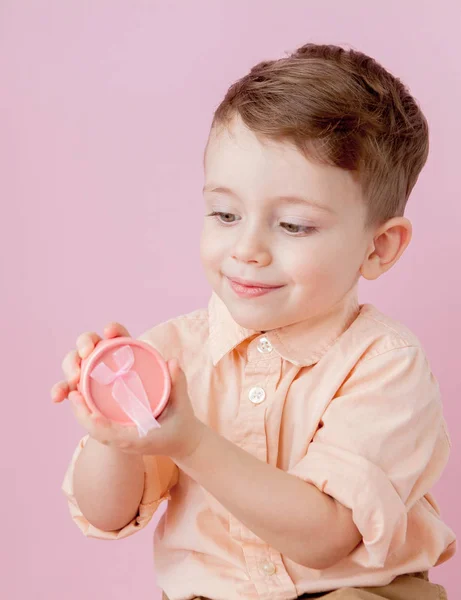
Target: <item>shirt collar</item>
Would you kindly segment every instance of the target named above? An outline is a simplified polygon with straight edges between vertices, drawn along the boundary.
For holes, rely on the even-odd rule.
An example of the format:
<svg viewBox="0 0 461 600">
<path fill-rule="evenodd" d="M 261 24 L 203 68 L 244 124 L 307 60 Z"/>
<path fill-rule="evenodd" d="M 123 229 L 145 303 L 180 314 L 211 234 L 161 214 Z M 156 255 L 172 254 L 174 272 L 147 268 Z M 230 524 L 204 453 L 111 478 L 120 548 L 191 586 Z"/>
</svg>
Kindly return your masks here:
<svg viewBox="0 0 461 600">
<path fill-rule="evenodd" d="M 277 352 L 285 359 L 299 366 L 308 366 L 317 363 L 344 331 L 350 326 L 357 316 L 360 310 L 356 284 L 341 301 L 325 314 L 283 327 L 268 331 L 264 334 Z M 214 366 L 227 354 L 244 341 L 253 336 L 261 335 L 261 331 L 246 329 L 235 322 L 224 303 L 214 291 L 208 304 L 210 352 Z"/>
</svg>

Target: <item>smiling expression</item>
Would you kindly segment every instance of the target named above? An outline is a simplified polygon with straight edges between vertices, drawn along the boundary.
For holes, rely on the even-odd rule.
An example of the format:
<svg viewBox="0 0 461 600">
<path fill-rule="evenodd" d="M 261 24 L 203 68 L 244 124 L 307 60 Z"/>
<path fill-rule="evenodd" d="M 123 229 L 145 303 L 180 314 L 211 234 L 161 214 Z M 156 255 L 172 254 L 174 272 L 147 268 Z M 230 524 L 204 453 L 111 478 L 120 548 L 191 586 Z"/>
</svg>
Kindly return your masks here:
<svg viewBox="0 0 461 600">
<path fill-rule="evenodd" d="M 294 146 L 287 142 L 278 142 L 260 139 L 236 117 L 229 129 L 212 130 L 205 155 L 205 183 L 204 190 L 205 216 L 200 245 L 201 258 L 209 284 L 226 305 L 235 321 L 248 329 L 265 331 L 298 322 L 328 312 L 356 286 L 372 235 L 365 227 L 367 213 L 360 186 L 350 172 L 336 167 L 320 165 L 310 161 Z M 257 289 L 258 284 L 275 288 L 260 293 Z"/>
</svg>

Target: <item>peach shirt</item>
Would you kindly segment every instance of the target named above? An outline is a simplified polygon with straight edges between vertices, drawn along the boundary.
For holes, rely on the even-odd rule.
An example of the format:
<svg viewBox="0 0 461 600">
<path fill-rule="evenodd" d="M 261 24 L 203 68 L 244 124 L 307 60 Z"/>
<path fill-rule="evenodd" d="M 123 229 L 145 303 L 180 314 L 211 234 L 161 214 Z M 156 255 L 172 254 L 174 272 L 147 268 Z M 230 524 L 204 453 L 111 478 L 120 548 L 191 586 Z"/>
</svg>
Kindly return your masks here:
<svg viewBox="0 0 461 600">
<path fill-rule="evenodd" d="M 404 326 L 379 312 L 370 304 L 359 305 L 355 288 L 327 318 L 302 322 L 262 334 L 238 326 L 221 300 L 213 292 L 208 307 L 157 325 L 140 337 L 158 349 L 166 359 L 177 357 L 186 375 L 190 396 L 198 417 L 212 428 L 254 456 L 318 487 L 350 509 L 363 540 L 350 555 L 328 569 L 316 570 L 295 563 L 252 533 L 196 482 L 179 470 L 168 458 L 145 457 L 145 489 L 138 516 L 118 532 L 99 531 L 84 518 L 73 495 L 72 478 L 74 464 L 88 436 L 83 437 L 69 465 L 63 485 L 73 519 L 86 536 L 107 539 L 121 539 L 146 526 L 162 500 L 169 499 L 168 507 L 156 530 L 154 548 L 157 582 L 171 600 L 182 600 L 199 594 L 217 600 L 287 600 L 307 592 L 325 591 L 347 586 L 387 585 L 398 574 L 423 571 L 450 558 L 455 552 L 455 535 L 440 518 L 438 506 L 429 492 L 443 471 L 450 450 L 437 383 L 418 339 Z"/>
</svg>

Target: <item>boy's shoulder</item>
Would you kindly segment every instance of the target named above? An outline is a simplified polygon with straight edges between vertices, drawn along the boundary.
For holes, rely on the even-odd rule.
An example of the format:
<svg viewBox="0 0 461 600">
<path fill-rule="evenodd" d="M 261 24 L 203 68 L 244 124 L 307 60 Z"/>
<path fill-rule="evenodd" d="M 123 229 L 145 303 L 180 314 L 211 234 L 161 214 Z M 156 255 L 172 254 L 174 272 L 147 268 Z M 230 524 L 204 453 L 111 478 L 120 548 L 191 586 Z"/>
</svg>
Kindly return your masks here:
<svg viewBox="0 0 461 600">
<path fill-rule="evenodd" d="M 355 355 L 357 360 L 361 362 L 393 350 L 408 348 L 416 348 L 424 355 L 424 351 L 420 339 L 408 326 L 378 309 L 375 305 L 368 303 L 360 305 L 360 309 L 357 317 L 337 341 L 340 351 L 350 356 Z M 144 332 L 138 339 L 148 342 L 154 347 L 167 359 L 186 355 L 206 352 L 209 347 L 209 335 L 210 331 L 209 306 L 194 310 L 188 313 L 179 315 L 158 324 Z"/>
<path fill-rule="evenodd" d="M 349 344 L 352 340 L 355 345 L 359 345 L 363 351 L 362 359 L 367 360 L 384 353 L 394 350 L 406 348 L 417 348 L 423 353 L 422 343 L 416 334 L 407 326 L 401 322 L 378 309 L 374 304 L 361 304 L 359 314 L 345 334 L 344 342 Z"/>
<path fill-rule="evenodd" d="M 196 353 L 199 348 L 203 349 L 206 345 L 209 329 L 208 308 L 200 308 L 185 314 L 182 314 L 160 323 L 145 331 L 138 339 L 147 342 L 157 349 L 166 360 L 173 357 L 178 357 L 188 350 Z"/>
</svg>

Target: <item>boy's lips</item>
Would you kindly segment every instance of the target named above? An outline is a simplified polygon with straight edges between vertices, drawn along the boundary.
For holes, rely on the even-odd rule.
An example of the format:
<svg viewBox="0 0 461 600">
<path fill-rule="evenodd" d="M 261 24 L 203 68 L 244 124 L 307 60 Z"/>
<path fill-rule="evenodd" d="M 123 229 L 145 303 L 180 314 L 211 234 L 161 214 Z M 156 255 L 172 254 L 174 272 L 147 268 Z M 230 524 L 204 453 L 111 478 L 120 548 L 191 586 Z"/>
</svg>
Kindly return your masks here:
<svg viewBox="0 0 461 600">
<path fill-rule="evenodd" d="M 228 277 L 229 280 L 238 284 L 245 287 L 264 288 L 274 289 L 278 288 L 283 287 L 282 285 L 270 284 L 242 279 L 237 277 Z"/>
<path fill-rule="evenodd" d="M 267 294 L 275 290 L 279 289 L 284 286 L 275 286 L 247 280 L 245 280 L 238 278 L 227 278 L 233 291 L 241 298 L 252 298 Z"/>
</svg>

